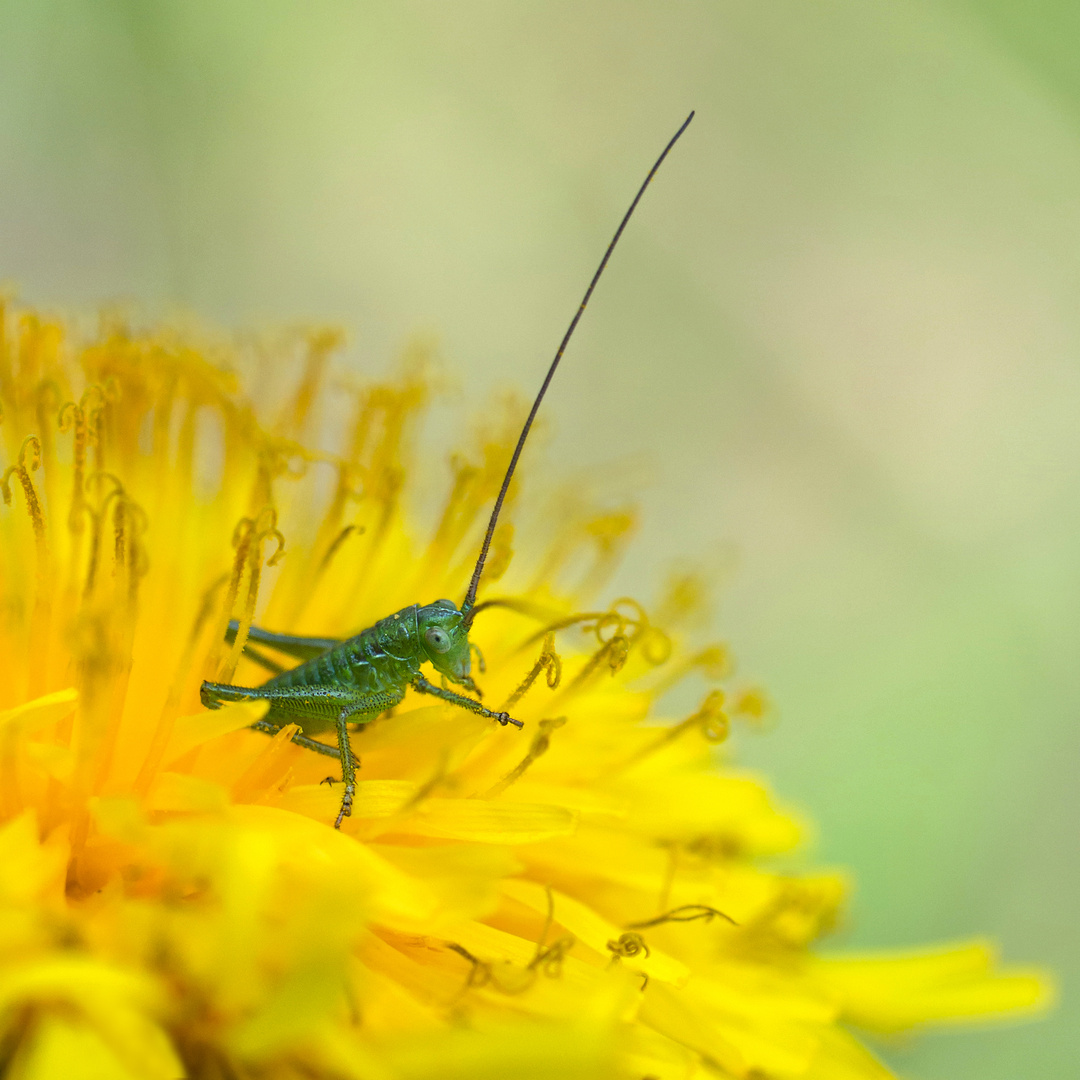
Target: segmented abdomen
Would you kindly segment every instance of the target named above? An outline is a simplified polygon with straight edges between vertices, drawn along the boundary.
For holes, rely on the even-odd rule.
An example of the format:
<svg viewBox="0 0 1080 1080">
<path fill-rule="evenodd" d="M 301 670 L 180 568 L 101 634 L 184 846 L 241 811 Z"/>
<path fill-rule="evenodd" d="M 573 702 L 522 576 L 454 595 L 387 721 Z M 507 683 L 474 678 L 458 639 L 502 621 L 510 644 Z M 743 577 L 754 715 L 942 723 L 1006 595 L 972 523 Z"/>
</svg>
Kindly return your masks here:
<svg viewBox="0 0 1080 1080">
<path fill-rule="evenodd" d="M 283 689 L 347 687 L 363 695 L 400 694 L 419 672 L 422 660 L 421 649 L 416 636 L 415 605 L 376 623 L 353 637 L 341 642 L 322 654 L 268 681 L 264 686 Z"/>
</svg>

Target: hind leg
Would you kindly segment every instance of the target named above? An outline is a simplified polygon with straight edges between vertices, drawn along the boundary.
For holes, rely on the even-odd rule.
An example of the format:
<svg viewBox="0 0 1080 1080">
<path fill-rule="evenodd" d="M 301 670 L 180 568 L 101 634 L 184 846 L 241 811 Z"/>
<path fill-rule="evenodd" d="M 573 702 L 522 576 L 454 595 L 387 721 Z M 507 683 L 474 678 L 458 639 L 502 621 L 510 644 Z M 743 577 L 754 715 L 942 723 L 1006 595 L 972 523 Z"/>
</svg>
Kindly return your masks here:
<svg viewBox="0 0 1080 1080">
<path fill-rule="evenodd" d="M 289 700 L 289 694 L 276 688 L 246 687 L 203 682 L 200 695 L 202 702 L 207 708 L 217 709 L 226 704 L 255 700 L 270 700 L 275 717 L 258 720 L 249 726 L 254 729 L 272 737 L 295 718 L 283 715 L 283 707 Z M 341 756 L 338 747 L 323 743 L 299 731 L 292 735 L 292 741 L 305 749 L 337 759 Z M 295 721 L 302 721 L 305 717 L 296 714 Z"/>
<path fill-rule="evenodd" d="M 404 697 L 404 688 L 397 692 L 363 693 L 347 686 L 293 686 L 272 682 L 260 687 L 244 687 L 206 682 L 201 686 L 201 699 L 208 708 L 219 708 L 228 703 L 250 700 L 265 700 L 270 702 L 275 718 L 294 719 L 298 722 L 311 721 L 325 724 L 328 717 L 336 714 L 337 752 L 341 762 L 345 791 L 334 826 L 339 829 L 343 818 L 350 815 L 355 791 L 355 758 L 351 750 L 348 723 L 365 717 L 372 717 L 399 703 Z M 320 753 L 333 752 L 329 747 L 303 736 L 306 741 L 299 744 Z M 281 729 L 273 720 L 262 720 L 253 725 L 260 730 Z"/>
</svg>

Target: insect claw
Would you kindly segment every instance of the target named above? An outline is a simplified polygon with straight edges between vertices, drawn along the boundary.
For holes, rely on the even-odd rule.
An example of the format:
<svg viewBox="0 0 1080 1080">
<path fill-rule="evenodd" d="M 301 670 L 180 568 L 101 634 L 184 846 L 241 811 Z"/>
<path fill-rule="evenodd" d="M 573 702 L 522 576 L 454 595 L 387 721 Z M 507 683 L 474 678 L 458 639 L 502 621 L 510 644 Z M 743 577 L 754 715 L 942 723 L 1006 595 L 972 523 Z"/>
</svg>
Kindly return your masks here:
<svg viewBox="0 0 1080 1080">
<path fill-rule="evenodd" d="M 332 776 L 328 776 L 320 781 L 320 786 L 324 784 L 331 786 L 338 781 Z"/>
<path fill-rule="evenodd" d="M 523 722 L 510 717 L 508 713 L 502 712 L 493 714 L 494 719 L 503 726 L 511 724 L 520 729 L 523 728 Z"/>
<path fill-rule="evenodd" d="M 346 817 L 351 816 L 354 788 L 353 784 L 347 784 L 345 792 L 340 809 L 334 824 L 334 829 L 340 829 L 342 821 Z"/>
</svg>

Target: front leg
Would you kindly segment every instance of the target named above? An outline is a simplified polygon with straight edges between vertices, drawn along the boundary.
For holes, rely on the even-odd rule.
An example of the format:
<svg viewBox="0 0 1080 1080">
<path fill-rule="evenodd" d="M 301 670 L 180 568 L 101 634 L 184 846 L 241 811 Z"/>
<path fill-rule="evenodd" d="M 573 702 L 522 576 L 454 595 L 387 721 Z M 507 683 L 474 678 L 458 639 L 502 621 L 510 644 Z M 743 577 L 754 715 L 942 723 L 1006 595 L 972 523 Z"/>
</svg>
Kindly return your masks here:
<svg viewBox="0 0 1080 1080">
<path fill-rule="evenodd" d="M 422 676 L 418 675 L 411 684 L 416 691 L 434 696 L 487 718 L 494 719 L 502 725 L 513 724 L 519 728 L 523 728 L 523 723 L 510 717 L 507 712 L 494 712 L 481 705 L 478 701 L 437 686 L 429 682 Z"/>
</svg>

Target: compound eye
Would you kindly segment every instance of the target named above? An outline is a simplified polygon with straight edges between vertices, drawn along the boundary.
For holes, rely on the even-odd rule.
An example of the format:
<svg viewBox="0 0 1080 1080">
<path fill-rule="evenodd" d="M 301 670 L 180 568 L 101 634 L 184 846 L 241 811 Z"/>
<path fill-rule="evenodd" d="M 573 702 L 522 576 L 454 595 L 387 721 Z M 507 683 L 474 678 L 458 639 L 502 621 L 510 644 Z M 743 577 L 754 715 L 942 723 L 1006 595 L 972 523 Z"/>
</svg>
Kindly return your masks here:
<svg viewBox="0 0 1080 1080">
<path fill-rule="evenodd" d="M 445 631 L 438 627 L 430 627 L 424 633 L 425 638 L 429 646 L 437 653 L 446 653 L 451 648 L 451 640 L 449 636 Z"/>
</svg>

